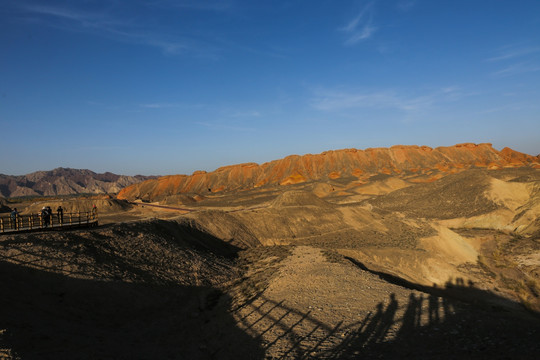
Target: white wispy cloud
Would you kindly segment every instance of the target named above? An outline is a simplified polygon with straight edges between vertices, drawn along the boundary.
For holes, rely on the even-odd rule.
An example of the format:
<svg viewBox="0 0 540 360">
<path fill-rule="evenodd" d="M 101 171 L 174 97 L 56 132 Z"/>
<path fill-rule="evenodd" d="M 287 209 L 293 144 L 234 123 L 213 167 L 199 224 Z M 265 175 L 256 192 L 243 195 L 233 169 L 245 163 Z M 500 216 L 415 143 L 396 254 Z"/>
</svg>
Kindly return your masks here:
<svg viewBox="0 0 540 360">
<path fill-rule="evenodd" d="M 246 118 L 261 117 L 262 115 L 259 111 L 253 110 L 250 110 L 246 111 L 236 111 L 229 114 L 228 116 L 232 118 Z"/>
<path fill-rule="evenodd" d="M 502 69 L 492 73 L 492 76 L 497 77 L 505 77 L 512 76 L 525 73 L 536 72 L 540 71 L 540 65 L 535 63 L 527 62 L 523 62 L 519 63 L 513 64 Z"/>
<path fill-rule="evenodd" d="M 153 1 L 149 1 L 147 5 L 154 6 L 158 6 L 176 8 L 180 8 L 196 10 L 205 11 L 214 11 L 219 12 L 226 11 L 232 8 L 232 4 L 228 1 L 222 0 L 211 1 L 191 0 L 185 0 L 181 1 L 175 0 L 155 0 Z"/>
<path fill-rule="evenodd" d="M 62 18 L 79 21 L 86 20 L 87 16 L 83 16 L 82 14 L 72 10 L 58 8 L 49 6 L 39 5 L 26 5 L 25 8 L 27 11 L 39 14 L 50 15 L 56 17 Z"/>
<path fill-rule="evenodd" d="M 205 107 L 205 105 L 201 104 L 196 104 L 176 103 L 148 103 L 144 104 L 140 104 L 139 107 L 149 109 L 158 109 L 177 108 L 196 109 Z"/>
<path fill-rule="evenodd" d="M 97 13 L 69 7 L 63 7 L 52 5 L 23 4 L 20 8 L 25 13 L 38 16 L 40 21 L 49 26 L 59 28 L 68 31 L 90 33 L 120 42 L 144 45 L 160 49 L 164 54 L 177 54 L 188 53 L 198 55 L 205 56 L 199 47 L 193 45 L 193 40 L 178 37 L 161 31 L 157 28 L 152 29 L 144 28 L 132 21 L 120 19 L 106 12 Z M 207 55 L 212 58 L 210 51 Z"/>
<path fill-rule="evenodd" d="M 522 102 L 517 102 L 519 103 L 513 103 L 500 106 L 493 107 L 484 109 L 476 112 L 478 114 L 489 114 L 503 112 L 510 112 L 515 113 L 524 110 L 528 109 L 535 108 L 535 106 L 531 106 L 531 104 Z"/>
<path fill-rule="evenodd" d="M 363 7 L 357 16 L 353 19 L 345 26 L 339 29 L 346 33 L 347 37 L 345 41 L 345 45 L 354 45 L 360 42 L 368 39 L 376 32 L 377 28 L 374 24 L 373 19 L 373 2 L 370 2 Z"/>
<path fill-rule="evenodd" d="M 310 102 L 311 106 L 316 109 L 326 111 L 338 111 L 357 108 L 392 109 L 408 112 L 415 112 L 425 110 L 430 108 L 437 103 L 455 101 L 465 96 L 473 95 L 463 93 L 458 86 L 450 86 L 415 96 L 407 95 L 394 90 L 364 91 L 323 89 L 321 88 L 314 90 L 314 95 Z"/>
<path fill-rule="evenodd" d="M 540 46 L 533 45 L 529 44 L 520 43 L 516 44 L 507 45 L 498 49 L 495 56 L 492 56 L 484 61 L 500 64 L 505 64 L 504 67 L 491 73 L 491 76 L 496 77 L 508 77 L 520 74 L 540 71 Z"/>
<path fill-rule="evenodd" d="M 206 129 L 214 131 L 220 131 L 243 132 L 252 132 L 256 130 L 256 129 L 252 127 L 240 126 L 233 125 L 233 124 L 216 121 L 207 121 L 209 122 L 201 121 L 195 121 L 194 124 L 205 127 Z"/>
<path fill-rule="evenodd" d="M 497 55 L 490 58 L 486 59 L 486 61 L 493 62 L 524 57 L 525 56 L 537 53 L 540 53 L 540 46 L 535 46 L 511 45 L 503 47 L 497 51 Z"/>
<path fill-rule="evenodd" d="M 406 0 L 398 2 L 397 7 L 400 10 L 405 12 L 410 10 L 415 6 L 417 1 L 415 0 Z"/>
</svg>

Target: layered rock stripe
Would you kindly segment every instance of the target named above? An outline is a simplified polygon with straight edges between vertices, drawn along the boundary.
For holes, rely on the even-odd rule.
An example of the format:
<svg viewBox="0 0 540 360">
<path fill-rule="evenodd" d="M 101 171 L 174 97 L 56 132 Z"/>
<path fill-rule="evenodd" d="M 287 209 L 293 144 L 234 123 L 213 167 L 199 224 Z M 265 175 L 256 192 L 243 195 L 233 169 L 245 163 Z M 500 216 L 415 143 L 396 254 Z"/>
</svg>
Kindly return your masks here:
<svg viewBox="0 0 540 360">
<path fill-rule="evenodd" d="M 398 174 L 404 172 L 420 173 L 434 169 L 444 172 L 456 172 L 473 166 L 491 169 L 528 166 L 540 168 L 540 156 L 533 156 L 521 153 L 508 148 L 498 151 L 489 143 L 476 144 L 466 143 L 447 147 L 407 146 L 399 145 L 388 148 L 348 149 L 329 151 L 319 154 L 293 155 L 277 160 L 261 164 L 247 163 L 222 167 L 212 172 L 197 171 L 190 175 L 172 175 L 146 181 L 126 187 L 119 192 L 118 198 L 130 200 L 140 199 L 157 201 L 171 195 L 186 193 L 203 193 L 249 189 L 268 185 L 284 185 L 301 183 L 316 180 L 324 180 L 344 178 L 361 178 L 369 174 Z"/>
</svg>

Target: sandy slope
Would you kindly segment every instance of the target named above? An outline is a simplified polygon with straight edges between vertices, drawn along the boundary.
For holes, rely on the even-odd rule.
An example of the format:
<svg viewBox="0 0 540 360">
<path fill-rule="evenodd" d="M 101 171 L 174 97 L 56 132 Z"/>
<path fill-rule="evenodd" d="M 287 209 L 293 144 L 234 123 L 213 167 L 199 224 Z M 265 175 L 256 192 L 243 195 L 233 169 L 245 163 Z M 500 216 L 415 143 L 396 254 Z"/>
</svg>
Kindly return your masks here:
<svg viewBox="0 0 540 360">
<path fill-rule="evenodd" d="M 357 202 L 354 194 L 337 183 L 296 185 L 280 188 L 208 196 L 192 204 L 193 212 L 139 206 L 109 212 L 108 221 L 133 220 L 125 223 L 112 223 L 93 229 L 0 236 L 0 358 L 43 359 L 91 359 L 204 358 L 227 359 L 300 358 L 404 358 L 417 359 L 444 358 L 538 358 L 540 329 L 539 312 L 540 244 L 537 171 L 490 171 L 470 170 L 429 183 L 418 183 Z"/>
</svg>

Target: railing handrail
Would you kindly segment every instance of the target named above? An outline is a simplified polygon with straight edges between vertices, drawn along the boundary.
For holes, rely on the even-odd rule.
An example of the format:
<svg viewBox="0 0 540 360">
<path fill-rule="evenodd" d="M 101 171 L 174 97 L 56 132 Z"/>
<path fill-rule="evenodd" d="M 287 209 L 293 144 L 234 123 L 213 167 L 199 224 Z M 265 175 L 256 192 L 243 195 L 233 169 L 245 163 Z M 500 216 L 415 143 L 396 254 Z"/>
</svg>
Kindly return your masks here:
<svg viewBox="0 0 540 360">
<path fill-rule="evenodd" d="M 16 217 L 14 220 L 11 213 L 0 216 L 0 233 L 11 233 L 20 231 L 39 230 L 51 228 L 73 227 L 92 224 L 97 224 L 98 220 L 98 215 L 97 208 L 88 211 L 56 212 L 52 212 L 47 216 L 42 215 L 40 211 L 39 213 L 23 214 L 17 213 Z"/>
</svg>

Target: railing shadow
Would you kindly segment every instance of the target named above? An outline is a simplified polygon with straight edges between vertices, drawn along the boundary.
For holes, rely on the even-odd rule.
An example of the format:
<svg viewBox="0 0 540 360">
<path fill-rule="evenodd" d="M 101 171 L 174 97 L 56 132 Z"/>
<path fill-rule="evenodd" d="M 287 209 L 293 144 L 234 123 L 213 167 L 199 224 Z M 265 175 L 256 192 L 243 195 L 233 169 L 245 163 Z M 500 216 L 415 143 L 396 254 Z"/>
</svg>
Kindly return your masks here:
<svg viewBox="0 0 540 360">
<path fill-rule="evenodd" d="M 232 298 L 219 288 L 209 285 L 182 285 L 203 283 L 195 279 L 190 280 L 184 276 L 196 276 L 191 265 L 181 265 L 194 257 L 193 266 L 202 267 L 211 266 L 227 268 L 238 249 L 189 225 L 157 221 L 150 221 L 136 224 L 111 226 L 95 230 L 5 235 L 0 240 L 0 358 L 7 356 L 2 349 L 10 349 L 13 359 L 207 359 L 259 359 L 265 356 L 259 341 L 239 329 L 230 313 Z"/>
<path fill-rule="evenodd" d="M 395 294 L 390 294 L 387 299 L 382 299 L 372 311 L 359 320 L 345 319 L 330 323 L 321 321 L 317 314 L 310 311 L 303 312 L 293 308 L 284 301 L 276 302 L 261 295 L 233 311 L 241 329 L 254 338 L 261 340 L 261 345 L 267 355 L 271 354 L 276 359 L 445 359 L 467 358 L 478 359 L 492 358 L 497 359 L 506 358 L 537 359 L 540 354 L 540 321 L 531 314 L 525 318 L 503 308 L 487 305 L 478 295 L 485 295 L 483 290 L 477 289 L 471 284 L 465 285 L 461 279 L 456 279 L 455 283 L 445 288 L 432 287 L 430 292 L 411 291 L 408 298 L 400 302 Z M 468 303 L 458 299 L 455 294 L 457 288 L 467 298 L 475 300 Z M 507 301 L 491 293 L 489 303 L 496 299 L 503 303 Z"/>
<path fill-rule="evenodd" d="M 316 312 L 299 310 L 286 301 L 271 299 L 260 293 L 240 304 L 224 291 L 211 286 L 183 286 L 163 272 L 163 266 L 177 258 L 159 257 L 163 262 L 150 266 L 142 251 L 147 244 L 139 240 L 139 233 L 147 232 L 171 252 L 190 250 L 213 252 L 215 262 L 225 257 L 234 257 L 237 250 L 187 224 L 179 227 L 169 222 L 154 221 L 126 226 L 112 226 L 96 231 L 61 233 L 51 237 L 45 233 L 3 237 L 0 244 L 0 349 L 12 349 L 16 357 L 23 359 L 136 359 L 159 358 L 184 359 L 263 359 L 269 355 L 283 359 L 408 359 L 503 358 L 537 359 L 540 354 L 540 323 L 537 318 L 516 317 L 506 306 L 509 300 L 477 288 L 458 279 L 444 288 L 424 286 L 412 283 L 389 274 L 371 271 L 393 283 L 410 289 L 410 296 L 404 300 L 393 294 L 387 295 L 367 314 L 354 319 L 321 319 Z M 119 252 L 125 245 L 117 239 L 128 240 L 134 253 Z M 90 268 L 81 267 L 82 257 L 94 260 Z M 83 280 L 89 271 L 99 280 Z M 370 271 L 363 264 L 355 262 L 360 269 Z"/>
<path fill-rule="evenodd" d="M 22 236 L 15 234 L 7 234 L 0 238 L 0 260 L 29 267 L 40 270 L 57 272 L 69 276 L 87 278 L 89 273 L 94 278 L 112 279 L 120 278 L 125 274 L 129 274 L 131 280 L 164 283 L 163 272 L 159 263 L 179 261 L 174 255 L 189 254 L 194 251 L 211 254 L 212 258 L 219 262 L 221 258 L 234 258 L 240 249 L 196 228 L 189 223 L 179 223 L 161 220 L 152 220 L 144 223 L 107 225 L 93 231 L 68 231 L 52 234 L 44 232 L 26 234 Z M 139 236 L 143 234 L 151 239 L 152 251 L 162 253 L 162 258 L 155 260 L 153 252 L 140 252 L 149 245 L 148 239 Z"/>
<path fill-rule="evenodd" d="M 264 353 L 258 341 L 239 329 L 227 310 L 231 298 L 215 288 L 175 285 L 159 286 L 142 283 L 84 280 L 16 265 L 0 261 L 0 286 L 2 293 L 0 300 L 0 349 L 11 349 L 13 358 L 24 359 L 196 359 L 210 358 L 231 359 L 263 358 Z M 218 303 L 210 308 L 201 308 L 200 297 L 219 297 Z"/>
</svg>

